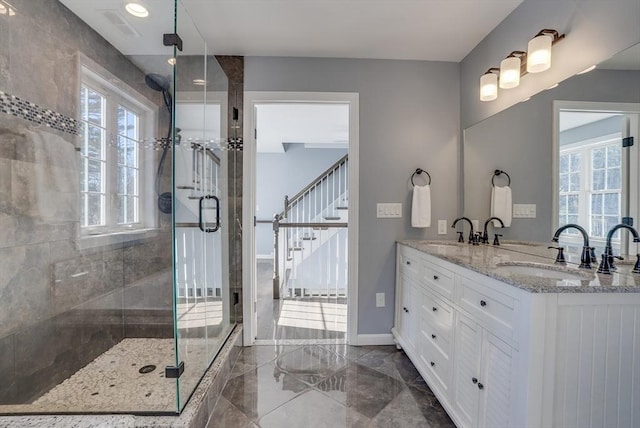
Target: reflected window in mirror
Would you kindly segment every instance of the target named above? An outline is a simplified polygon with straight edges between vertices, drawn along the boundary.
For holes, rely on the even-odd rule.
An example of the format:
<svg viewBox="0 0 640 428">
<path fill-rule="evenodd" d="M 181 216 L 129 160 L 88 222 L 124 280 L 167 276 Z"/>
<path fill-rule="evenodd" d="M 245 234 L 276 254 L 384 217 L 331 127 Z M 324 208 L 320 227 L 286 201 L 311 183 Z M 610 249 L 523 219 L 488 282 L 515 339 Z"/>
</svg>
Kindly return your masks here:
<svg viewBox="0 0 640 428">
<path fill-rule="evenodd" d="M 578 224 L 586 229 L 590 237 L 590 244 L 595 247 L 598 254 L 603 252 L 608 231 L 625 217 L 632 217 L 636 211 L 627 202 L 630 194 L 638 194 L 638 183 L 629 180 L 629 160 L 631 150 L 623 148 L 622 139 L 631 133 L 632 124 L 637 123 L 632 114 L 610 111 L 560 110 L 557 118 L 559 135 L 557 190 L 558 200 L 557 222 L 559 226 L 570 223 Z M 574 229 L 568 229 L 561 238 L 561 244 L 567 246 L 570 252 L 579 252 L 583 244 L 581 236 Z M 611 241 L 615 254 L 628 253 L 628 242 L 626 236 L 616 233 Z"/>
</svg>

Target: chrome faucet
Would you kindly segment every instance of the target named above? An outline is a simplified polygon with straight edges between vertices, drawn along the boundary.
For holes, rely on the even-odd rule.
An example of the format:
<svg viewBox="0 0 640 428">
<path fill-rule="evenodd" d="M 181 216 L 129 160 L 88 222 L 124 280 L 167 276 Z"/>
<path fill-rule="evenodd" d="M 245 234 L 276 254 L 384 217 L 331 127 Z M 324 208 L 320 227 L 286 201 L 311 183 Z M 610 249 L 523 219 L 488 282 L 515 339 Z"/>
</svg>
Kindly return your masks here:
<svg viewBox="0 0 640 428">
<path fill-rule="evenodd" d="M 503 222 L 500 218 L 496 217 L 491 217 L 485 221 L 484 225 L 483 234 L 481 238 L 481 240 L 484 244 L 488 244 L 489 243 L 488 234 L 487 228 L 489 223 L 493 220 L 497 220 L 501 225 L 502 229 L 503 228 L 505 227 Z M 502 236 L 496 234 L 493 245 L 499 245 L 498 236 Z"/>
<path fill-rule="evenodd" d="M 589 238 L 587 233 L 585 229 L 580 226 L 576 224 L 567 224 L 557 229 L 552 239 L 552 242 L 558 242 L 559 236 L 563 231 L 569 228 L 575 228 L 582 234 L 583 238 L 583 249 L 581 255 L 581 262 L 579 266 L 581 268 L 587 269 L 591 269 L 591 262 L 596 261 L 592 256 L 591 251 L 592 249 L 589 244 Z"/>
<path fill-rule="evenodd" d="M 461 217 L 456 219 L 455 219 L 451 227 L 455 228 L 458 221 L 463 220 L 467 221 L 470 225 L 470 229 L 468 241 L 470 244 L 474 242 L 476 240 L 474 234 L 472 221 L 469 218 L 465 217 Z M 460 235 L 461 241 L 459 239 L 459 242 L 464 242 L 463 238 L 462 240 L 462 235 Z"/>
<path fill-rule="evenodd" d="M 612 249 L 611 241 L 614 234 L 618 229 L 626 229 L 630 231 L 634 237 L 632 242 L 640 242 L 640 237 L 637 231 L 632 227 L 626 224 L 621 224 L 616 225 L 610 229 L 607 235 L 605 248 L 604 253 L 602 256 L 602 260 L 597 270 L 597 273 L 610 274 L 612 269 L 614 269 L 613 261 L 614 257 Z"/>
</svg>

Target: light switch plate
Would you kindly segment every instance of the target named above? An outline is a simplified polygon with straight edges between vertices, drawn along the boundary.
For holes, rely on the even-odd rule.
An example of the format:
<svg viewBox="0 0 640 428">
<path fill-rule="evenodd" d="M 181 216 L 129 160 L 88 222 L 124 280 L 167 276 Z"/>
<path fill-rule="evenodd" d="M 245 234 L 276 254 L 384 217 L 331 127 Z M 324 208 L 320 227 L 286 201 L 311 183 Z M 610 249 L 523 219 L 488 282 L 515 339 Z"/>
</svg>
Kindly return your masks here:
<svg viewBox="0 0 640 428">
<path fill-rule="evenodd" d="M 402 218 L 402 203 L 377 203 L 377 218 Z"/>
<path fill-rule="evenodd" d="M 536 204 L 513 204 L 513 218 L 536 218 Z"/>
<path fill-rule="evenodd" d="M 445 220 L 438 220 L 438 234 L 441 235 L 446 235 L 447 233 L 447 221 Z"/>
<path fill-rule="evenodd" d="M 385 307 L 385 293 L 376 293 L 376 307 Z"/>
</svg>

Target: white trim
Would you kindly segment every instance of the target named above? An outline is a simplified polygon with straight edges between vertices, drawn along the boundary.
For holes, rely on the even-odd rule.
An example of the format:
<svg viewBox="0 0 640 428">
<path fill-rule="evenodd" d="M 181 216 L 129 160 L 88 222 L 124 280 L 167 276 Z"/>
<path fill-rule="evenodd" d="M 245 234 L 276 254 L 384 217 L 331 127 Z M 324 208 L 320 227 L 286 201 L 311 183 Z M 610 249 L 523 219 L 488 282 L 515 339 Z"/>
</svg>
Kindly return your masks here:
<svg viewBox="0 0 640 428">
<path fill-rule="evenodd" d="M 255 196 L 256 144 L 253 129 L 255 129 L 254 105 L 261 103 L 294 103 L 305 102 L 346 103 L 350 104 L 349 117 L 349 216 L 348 239 L 349 243 L 348 292 L 347 344 L 358 342 L 357 330 L 358 308 L 358 256 L 359 184 L 358 180 L 359 162 L 359 94 L 343 92 L 279 92 L 245 91 L 244 96 L 244 123 L 243 134 L 245 138 L 243 164 L 245 175 L 243 186 L 243 224 L 251 227 L 245 227 L 243 235 L 243 317 L 245 325 L 243 331 L 243 346 L 249 346 L 255 342 L 256 320 L 255 304 L 256 298 L 254 285 L 256 275 L 254 263 L 255 251 L 255 232 L 253 227 L 255 212 Z"/>
<path fill-rule="evenodd" d="M 369 346 L 378 345 L 376 346 L 385 345 L 395 345 L 394 335 L 390 333 L 386 334 L 358 334 L 356 338 L 356 343 L 350 343 L 351 345 L 360 346 Z"/>
</svg>

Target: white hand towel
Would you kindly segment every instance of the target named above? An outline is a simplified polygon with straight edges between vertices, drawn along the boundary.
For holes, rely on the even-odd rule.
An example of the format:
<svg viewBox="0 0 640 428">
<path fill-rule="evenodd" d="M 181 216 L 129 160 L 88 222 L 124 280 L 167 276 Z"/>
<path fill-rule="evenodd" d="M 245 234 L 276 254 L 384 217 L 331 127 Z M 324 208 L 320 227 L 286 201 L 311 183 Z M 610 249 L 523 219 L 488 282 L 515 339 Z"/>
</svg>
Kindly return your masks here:
<svg viewBox="0 0 640 428">
<path fill-rule="evenodd" d="M 431 221 L 431 203 L 430 188 L 429 184 L 424 186 L 414 186 L 413 190 L 411 218 L 411 226 L 417 228 L 421 228 L 430 227 Z"/>
<path fill-rule="evenodd" d="M 503 222 L 505 227 L 509 227 L 512 220 L 512 195 L 511 188 L 508 186 L 501 187 L 493 186 L 491 196 L 491 215 L 500 218 Z M 494 227 L 500 227 L 500 223 L 494 219 Z"/>
</svg>

